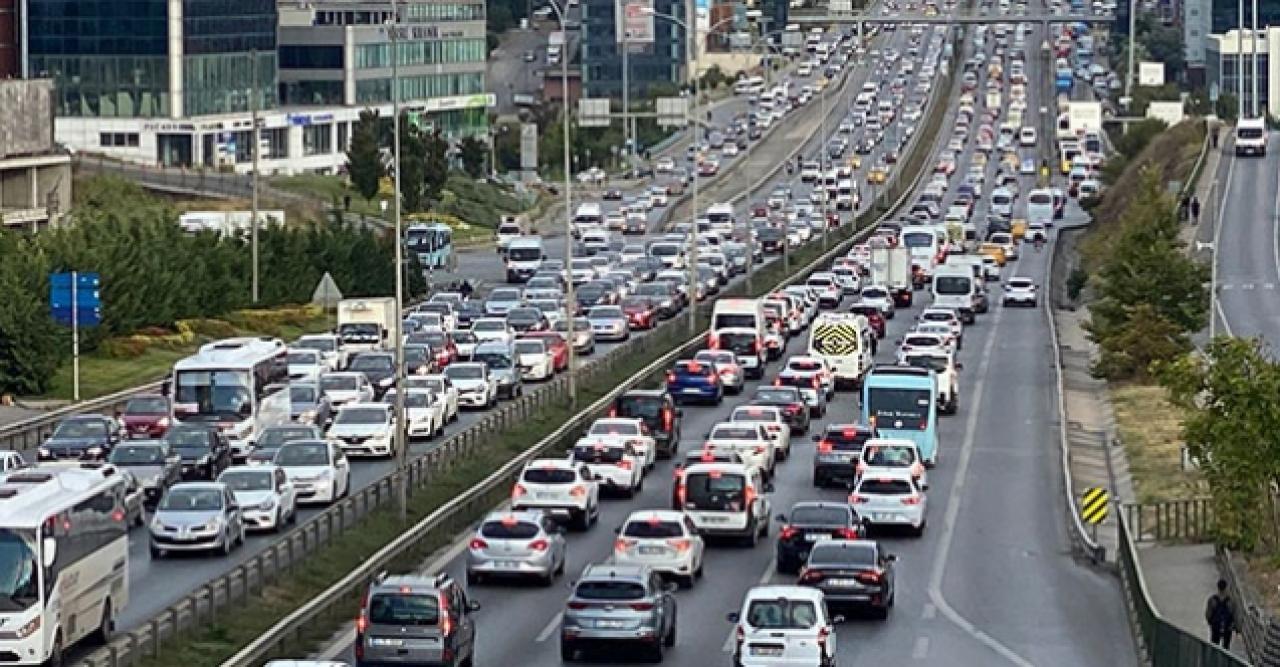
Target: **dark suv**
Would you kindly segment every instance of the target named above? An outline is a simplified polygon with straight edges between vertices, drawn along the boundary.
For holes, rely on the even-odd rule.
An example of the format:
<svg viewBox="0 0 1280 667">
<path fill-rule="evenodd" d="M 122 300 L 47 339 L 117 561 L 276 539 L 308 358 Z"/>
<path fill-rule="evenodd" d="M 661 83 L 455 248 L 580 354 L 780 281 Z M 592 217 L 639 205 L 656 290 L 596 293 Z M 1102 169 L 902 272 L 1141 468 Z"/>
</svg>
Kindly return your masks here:
<svg viewBox="0 0 1280 667">
<path fill-rule="evenodd" d="M 851 486 L 856 480 L 856 468 L 863 446 L 869 439 L 877 437 L 875 430 L 865 424 L 828 424 L 821 435 L 816 435 L 812 438 L 817 444 L 813 461 L 813 485 L 820 487 L 839 481 L 846 480 Z"/>
<path fill-rule="evenodd" d="M 480 609 L 478 602 L 470 601 L 460 585 L 445 573 L 429 576 L 408 574 L 389 576 L 384 573 L 377 577 L 364 597 L 357 622 L 357 638 L 355 644 L 355 656 L 358 665 L 449 665 L 472 664 L 477 632 L 471 615 Z"/>
<path fill-rule="evenodd" d="M 231 449 L 226 437 L 215 425 L 198 423 L 180 423 L 169 430 L 164 439 L 172 451 L 181 456 L 181 476 L 183 480 L 202 480 L 213 481 L 227 468 L 232 465 Z"/>
<path fill-rule="evenodd" d="M 615 417 L 640 419 L 647 425 L 656 442 L 656 453 L 659 458 L 670 458 L 676 454 L 679 448 L 682 412 L 675 404 L 670 394 L 664 390 L 633 390 L 625 393 L 616 399 L 610 411 L 610 416 Z"/>
</svg>

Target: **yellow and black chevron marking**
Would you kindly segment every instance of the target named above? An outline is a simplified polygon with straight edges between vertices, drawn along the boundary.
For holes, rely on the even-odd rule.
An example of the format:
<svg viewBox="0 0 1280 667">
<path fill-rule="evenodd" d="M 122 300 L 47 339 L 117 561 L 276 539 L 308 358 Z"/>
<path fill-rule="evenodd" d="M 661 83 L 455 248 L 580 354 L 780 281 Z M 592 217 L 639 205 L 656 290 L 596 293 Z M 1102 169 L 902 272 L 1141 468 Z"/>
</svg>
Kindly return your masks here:
<svg viewBox="0 0 1280 667">
<path fill-rule="evenodd" d="M 1108 512 L 1109 494 L 1105 488 L 1094 487 L 1085 490 L 1082 495 L 1081 518 L 1086 522 L 1092 524 L 1098 524 L 1105 520 Z"/>
<path fill-rule="evenodd" d="M 856 326 L 844 324 L 819 324 L 814 327 L 813 338 L 814 350 L 820 354 L 836 356 L 855 354 L 859 348 L 859 332 Z"/>
</svg>

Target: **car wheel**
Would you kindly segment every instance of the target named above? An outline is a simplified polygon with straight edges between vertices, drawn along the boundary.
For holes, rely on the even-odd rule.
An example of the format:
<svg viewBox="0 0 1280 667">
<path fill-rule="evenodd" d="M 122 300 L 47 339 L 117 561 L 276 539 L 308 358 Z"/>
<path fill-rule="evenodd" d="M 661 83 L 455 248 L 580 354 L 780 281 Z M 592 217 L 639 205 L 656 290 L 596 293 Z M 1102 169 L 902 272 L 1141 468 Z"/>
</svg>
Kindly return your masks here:
<svg viewBox="0 0 1280 667">
<path fill-rule="evenodd" d="M 151 558 L 156 560 L 163 559 L 165 555 L 165 551 L 154 546 L 150 546 L 150 554 Z"/>
<path fill-rule="evenodd" d="M 573 517 L 572 524 L 573 528 L 580 531 L 585 531 L 589 529 L 591 524 L 591 512 L 589 507 Z"/>
<path fill-rule="evenodd" d="M 572 662 L 576 657 L 576 649 L 571 642 L 561 639 L 560 646 L 560 650 L 561 660 L 564 662 Z"/>
<path fill-rule="evenodd" d="M 664 639 L 663 644 L 668 647 L 674 647 L 677 639 L 677 615 L 673 613 L 672 619 L 669 631 Z"/>
<path fill-rule="evenodd" d="M 465 576 L 466 582 L 469 586 L 473 586 L 481 584 L 481 574 L 468 570 Z"/>
<path fill-rule="evenodd" d="M 228 556 L 232 553 L 234 546 L 234 540 L 224 530 L 224 533 L 220 550 L 223 557 Z"/>
<path fill-rule="evenodd" d="M 115 633 L 115 626 L 116 624 L 111 601 L 109 598 L 105 601 L 99 626 L 94 635 L 94 642 L 103 645 L 109 644 Z"/>
<path fill-rule="evenodd" d="M 919 527 L 913 530 L 913 535 L 917 537 L 923 537 L 927 524 L 927 519 L 922 521 Z"/>
</svg>

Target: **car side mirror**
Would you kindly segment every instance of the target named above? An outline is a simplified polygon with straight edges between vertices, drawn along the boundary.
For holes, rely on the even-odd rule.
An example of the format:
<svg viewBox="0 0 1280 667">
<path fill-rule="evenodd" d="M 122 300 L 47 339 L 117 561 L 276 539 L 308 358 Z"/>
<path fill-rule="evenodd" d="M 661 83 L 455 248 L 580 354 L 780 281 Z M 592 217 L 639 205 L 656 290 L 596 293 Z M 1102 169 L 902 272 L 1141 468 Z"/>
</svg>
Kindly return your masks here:
<svg viewBox="0 0 1280 667">
<path fill-rule="evenodd" d="M 57 554 L 57 540 L 52 537 L 45 537 L 42 542 L 43 564 L 44 568 L 51 568 L 55 562 Z"/>
<path fill-rule="evenodd" d="M 775 488 L 772 482 L 766 482 L 763 486 L 763 493 L 770 493 L 774 492 Z"/>
<path fill-rule="evenodd" d="M 473 600 L 468 600 L 466 607 L 466 611 L 469 613 L 477 612 L 481 610 L 481 603 L 477 601 Z"/>
<path fill-rule="evenodd" d="M 227 506 L 226 511 L 228 513 L 232 513 L 239 510 L 240 506 L 236 503 L 232 503 Z"/>
<path fill-rule="evenodd" d="M 683 409 L 678 409 L 675 410 L 675 412 L 676 416 L 680 417 L 684 417 L 684 413 Z"/>
<path fill-rule="evenodd" d="M 731 623 L 738 623 L 740 619 L 740 614 L 737 612 L 731 612 L 726 615 L 726 620 Z"/>
<path fill-rule="evenodd" d="M 816 443 L 821 441 L 821 439 L 822 439 L 820 435 L 813 435 L 812 437 L 811 435 L 811 440 Z"/>
<path fill-rule="evenodd" d="M 775 516 L 776 520 L 781 523 L 787 523 L 787 519 L 785 515 L 783 514 L 779 514 Z"/>
<path fill-rule="evenodd" d="M 898 558 L 896 554 L 890 554 L 885 557 L 885 561 L 891 562 L 895 562 L 899 559 Z"/>
<path fill-rule="evenodd" d="M 614 532 L 616 534 L 621 534 L 622 528 L 622 526 L 617 526 L 619 527 L 615 527 Z"/>
<path fill-rule="evenodd" d="M 663 589 L 666 593 L 670 594 L 674 593 L 678 591 L 680 587 L 679 583 L 674 581 L 668 581 L 663 584 Z"/>
</svg>

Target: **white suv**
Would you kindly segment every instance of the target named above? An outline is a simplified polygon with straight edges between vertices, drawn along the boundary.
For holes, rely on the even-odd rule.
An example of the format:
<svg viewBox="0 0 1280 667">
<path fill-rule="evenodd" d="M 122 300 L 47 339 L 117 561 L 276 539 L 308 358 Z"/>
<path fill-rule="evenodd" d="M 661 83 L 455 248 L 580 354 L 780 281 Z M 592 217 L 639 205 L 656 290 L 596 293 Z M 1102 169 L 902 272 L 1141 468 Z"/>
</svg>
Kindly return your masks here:
<svg viewBox="0 0 1280 667">
<path fill-rule="evenodd" d="M 951 415 L 957 413 L 959 400 L 958 377 L 957 371 L 963 368 L 962 364 L 955 362 L 953 355 L 937 350 L 921 350 L 902 354 L 901 363 L 905 365 L 934 370 L 938 394 L 937 407 L 939 413 Z"/>
<path fill-rule="evenodd" d="M 1012 277 L 1005 282 L 1002 306 L 1021 305 L 1033 307 L 1037 306 L 1037 289 L 1031 278 L 1019 277 Z"/>
<path fill-rule="evenodd" d="M 703 567 L 704 542 L 692 520 L 684 512 L 668 510 L 642 510 L 631 513 L 618 532 L 612 562 L 616 564 L 644 565 L 660 573 L 674 576 L 685 588 L 691 588 L 697 578 L 701 578 Z"/>
<path fill-rule="evenodd" d="M 733 664 L 743 667 L 777 667 L 783 665 L 835 665 L 837 638 L 833 625 L 844 621 L 843 617 L 830 615 L 822 592 L 814 587 L 784 586 L 756 586 L 747 592 L 739 612 L 730 613 L 727 620 L 736 624 L 734 658 Z"/>
<path fill-rule="evenodd" d="M 578 530 L 586 530 L 600 518 L 599 485 L 589 466 L 579 462 L 560 459 L 537 459 L 526 464 L 519 480 L 512 489 L 511 510 L 540 509 L 553 517 L 566 517 Z"/>
<path fill-rule="evenodd" d="M 926 525 L 927 498 L 909 469 L 885 468 L 875 468 L 873 474 L 865 474 L 860 477 L 855 488 L 849 497 L 849 503 L 866 523 L 873 525 L 901 525 L 910 527 L 916 536 L 922 536 Z"/>
</svg>

